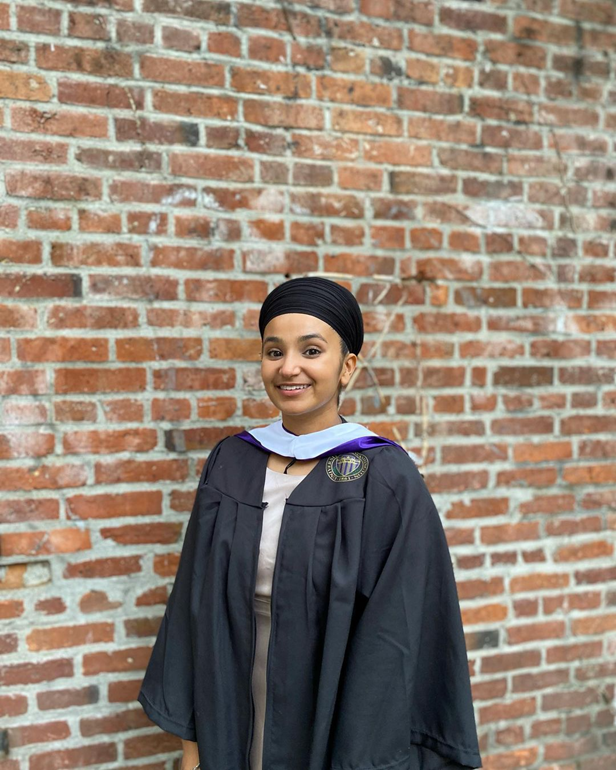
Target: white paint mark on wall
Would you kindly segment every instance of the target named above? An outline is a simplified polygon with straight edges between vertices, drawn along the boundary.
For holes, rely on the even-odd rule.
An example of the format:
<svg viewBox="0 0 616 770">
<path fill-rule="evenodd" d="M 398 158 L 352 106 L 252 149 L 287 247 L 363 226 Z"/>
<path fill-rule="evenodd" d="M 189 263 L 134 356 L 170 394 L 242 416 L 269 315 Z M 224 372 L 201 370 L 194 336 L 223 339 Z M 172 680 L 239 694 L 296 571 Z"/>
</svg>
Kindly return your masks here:
<svg viewBox="0 0 616 770">
<path fill-rule="evenodd" d="M 160 202 L 164 205 L 172 205 L 170 206 L 178 205 L 187 201 L 195 201 L 197 197 L 197 191 L 191 188 L 179 188 L 172 193 L 162 198 Z"/>
<path fill-rule="evenodd" d="M 251 207 L 255 210 L 266 211 L 277 213 L 283 212 L 285 207 L 285 193 L 273 188 L 269 188 L 262 191 L 255 200 L 255 204 Z M 307 210 L 304 212 L 300 212 L 296 211 L 295 213 L 303 213 L 307 214 L 311 213 Z"/>
<path fill-rule="evenodd" d="M 493 201 L 472 206 L 465 211 L 466 215 L 479 224 L 489 228 L 497 227 L 518 228 L 536 228 L 545 226 L 543 218 L 536 212 L 523 206 L 513 205 L 499 201 Z"/>
</svg>

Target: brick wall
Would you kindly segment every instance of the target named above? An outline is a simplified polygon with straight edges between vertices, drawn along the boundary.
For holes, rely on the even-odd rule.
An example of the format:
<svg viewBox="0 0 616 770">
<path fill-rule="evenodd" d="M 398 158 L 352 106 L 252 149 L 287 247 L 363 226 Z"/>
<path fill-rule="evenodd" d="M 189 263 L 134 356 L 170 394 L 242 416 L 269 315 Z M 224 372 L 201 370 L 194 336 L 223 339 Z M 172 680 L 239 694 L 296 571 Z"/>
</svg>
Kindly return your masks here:
<svg viewBox="0 0 616 770">
<path fill-rule="evenodd" d="M 610 0 L 493 0 L 489 2 L 414 2 L 410 0 L 336 0 L 232 2 L 201 0 L 0 0 L 0 381 L 2 428 L 0 442 L 0 618 L 0 770 L 94 767 L 170 769 L 179 743 L 150 725 L 134 700 L 167 597 L 202 463 L 219 437 L 276 417 L 260 385 L 256 321 L 261 300 L 283 276 L 324 273 L 345 281 L 362 303 L 367 331 L 362 370 L 343 402 L 343 414 L 399 441 L 423 458 L 422 470 L 443 517 L 458 581 L 485 769 L 604 770 L 615 767 L 614 688 L 616 673 L 616 440 L 615 140 L 616 134 L 616 5 Z"/>
</svg>

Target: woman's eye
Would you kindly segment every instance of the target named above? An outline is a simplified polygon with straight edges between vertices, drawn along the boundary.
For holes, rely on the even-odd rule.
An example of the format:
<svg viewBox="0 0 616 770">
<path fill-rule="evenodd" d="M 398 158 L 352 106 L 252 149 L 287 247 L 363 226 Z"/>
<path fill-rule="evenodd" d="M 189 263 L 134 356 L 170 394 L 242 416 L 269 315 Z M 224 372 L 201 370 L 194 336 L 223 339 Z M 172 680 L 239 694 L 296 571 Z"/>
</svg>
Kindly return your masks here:
<svg viewBox="0 0 616 770">
<path fill-rule="evenodd" d="M 267 356 L 277 358 L 280 351 L 275 349 L 268 350 Z M 317 348 L 310 348 L 305 351 L 308 354 L 317 353 L 315 354 L 320 354 L 321 350 Z M 313 355 L 309 355 L 309 357 L 316 357 Z"/>
</svg>

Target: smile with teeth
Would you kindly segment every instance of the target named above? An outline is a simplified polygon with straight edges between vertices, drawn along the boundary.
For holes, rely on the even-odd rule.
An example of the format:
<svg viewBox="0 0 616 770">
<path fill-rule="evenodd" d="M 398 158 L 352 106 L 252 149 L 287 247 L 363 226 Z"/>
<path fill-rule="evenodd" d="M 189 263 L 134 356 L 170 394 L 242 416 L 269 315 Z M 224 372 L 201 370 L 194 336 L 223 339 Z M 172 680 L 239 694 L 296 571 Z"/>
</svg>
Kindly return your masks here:
<svg viewBox="0 0 616 770">
<path fill-rule="evenodd" d="M 282 390 L 288 391 L 295 390 L 302 390 L 307 388 L 311 386 L 307 384 L 307 385 L 282 386 L 277 386 Z"/>
</svg>

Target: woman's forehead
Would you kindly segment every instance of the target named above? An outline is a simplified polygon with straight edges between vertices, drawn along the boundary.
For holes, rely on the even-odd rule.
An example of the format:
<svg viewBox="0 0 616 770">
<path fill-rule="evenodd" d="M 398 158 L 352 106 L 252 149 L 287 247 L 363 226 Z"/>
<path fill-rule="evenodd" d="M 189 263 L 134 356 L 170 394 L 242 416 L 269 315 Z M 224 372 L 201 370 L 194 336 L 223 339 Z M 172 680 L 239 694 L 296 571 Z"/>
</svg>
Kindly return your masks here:
<svg viewBox="0 0 616 770">
<path fill-rule="evenodd" d="M 310 314 L 296 313 L 285 313 L 274 317 L 269 321 L 264 330 L 263 338 L 265 342 L 269 336 L 275 336 L 284 341 L 289 342 L 296 341 L 300 336 L 304 337 L 309 334 L 319 334 L 327 340 L 332 340 L 339 336 L 337 332 L 328 324 L 324 321 Z"/>
</svg>

